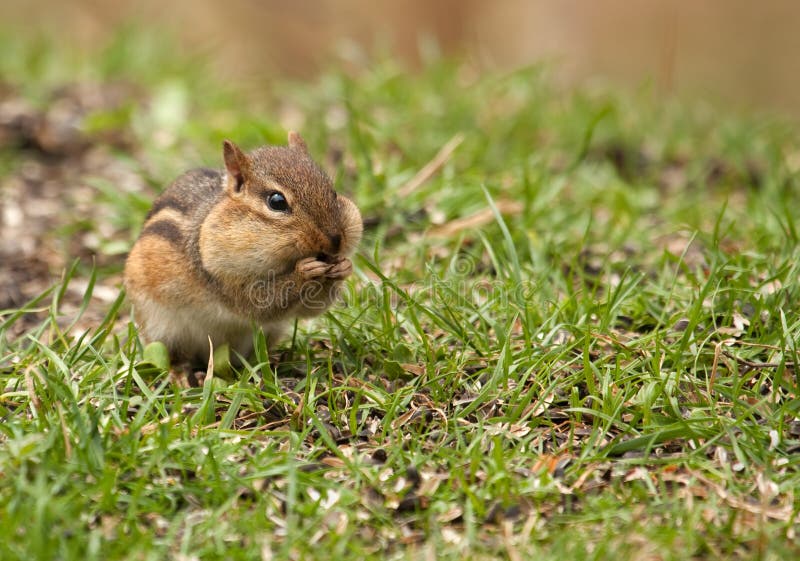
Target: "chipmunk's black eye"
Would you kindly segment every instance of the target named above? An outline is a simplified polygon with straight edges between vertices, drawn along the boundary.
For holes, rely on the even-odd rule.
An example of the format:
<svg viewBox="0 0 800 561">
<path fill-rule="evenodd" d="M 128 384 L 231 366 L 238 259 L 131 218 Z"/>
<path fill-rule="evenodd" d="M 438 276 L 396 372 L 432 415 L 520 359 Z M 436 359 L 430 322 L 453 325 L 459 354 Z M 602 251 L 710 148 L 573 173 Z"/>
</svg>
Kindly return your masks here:
<svg viewBox="0 0 800 561">
<path fill-rule="evenodd" d="M 289 209 L 289 205 L 284 195 L 278 192 L 273 192 L 267 195 L 267 203 L 270 209 L 274 211 L 281 212 L 287 212 Z"/>
</svg>

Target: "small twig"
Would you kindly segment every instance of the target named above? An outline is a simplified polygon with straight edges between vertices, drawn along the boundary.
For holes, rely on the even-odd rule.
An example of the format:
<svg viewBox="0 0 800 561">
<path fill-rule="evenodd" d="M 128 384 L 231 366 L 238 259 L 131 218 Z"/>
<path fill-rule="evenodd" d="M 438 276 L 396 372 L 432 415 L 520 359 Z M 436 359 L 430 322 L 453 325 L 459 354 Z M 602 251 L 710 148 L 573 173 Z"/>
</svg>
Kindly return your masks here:
<svg viewBox="0 0 800 561">
<path fill-rule="evenodd" d="M 288 427 L 289 423 L 286 419 L 279 419 L 281 420 L 272 421 L 263 425 L 261 425 L 251 430 L 256 433 L 262 433 L 284 425 Z"/>
<path fill-rule="evenodd" d="M 514 531 L 513 522 L 509 520 L 503 520 L 501 524 L 504 547 L 505 547 L 507 555 L 510 561 L 522 561 L 523 558 L 514 544 L 514 537 L 515 533 Z"/>
<path fill-rule="evenodd" d="M 256 418 L 264 414 L 260 411 L 253 411 L 255 412 L 250 412 L 235 418 L 234 421 L 240 421 L 238 422 L 247 421 Z M 204 426 L 205 430 L 211 429 L 215 429 L 220 427 L 222 423 L 221 420 Z"/>
<path fill-rule="evenodd" d="M 759 504 L 748 501 L 732 495 L 725 487 L 712 481 L 698 472 L 690 471 L 691 475 L 700 482 L 716 493 L 719 498 L 730 506 L 737 509 L 767 518 L 783 521 L 791 521 L 796 518 L 796 514 L 791 504 L 778 505 L 774 506 L 767 504 Z"/>
<path fill-rule="evenodd" d="M 423 185 L 440 170 L 449 159 L 454 151 L 464 141 L 464 135 L 461 133 L 457 133 L 442 147 L 432 160 L 427 163 L 410 181 L 398 189 L 397 194 L 401 197 L 407 197 Z"/>
<path fill-rule="evenodd" d="M 710 377 L 710 381 L 711 389 L 713 389 L 713 385 L 716 378 L 718 365 L 722 347 L 722 342 L 715 344 L 714 353 L 714 358 L 711 371 Z"/>
<path fill-rule="evenodd" d="M 617 338 L 597 332 L 590 334 L 598 339 L 599 339 L 613 345 L 616 345 L 620 347 L 629 352 L 633 352 L 637 351 L 644 352 L 638 349 L 632 349 L 626 345 Z"/>
<path fill-rule="evenodd" d="M 428 231 L 428 236 L 439 237 L 450 237 L 467 229 L 477 228 L 490 223 L 496 219 L 494 213 L 491 208 L 486 208 L 471 215 L 461 218 L 456 219 L 436 227 Z M 496 207 L 501 214 L 512 215 L 516 215 L 522 213 L 524 209 L 524 205 L 520 201 L 504 200 L 497 200 Z"/>
<path fill-rule="evenodd" d="M 732 344 L 743 346 L 762 348 L 780 351 L 785 353 L 786 350 L 778 346 L 766 344 L 750 342 L 746 341 L 734 340 L 736 341 L 732 341 Z"/>
<path fill-rule="evenodd" d="M 777 363 L 771 362 L 767 363 L 763 362 L 755 362 L 737 356 L 727 351 L 721 351 L 725 356 L 734 360 L 752 369 L 758 369 L 777 368 L 783 365 L 785 367 L 790 368 L 794 368 L 795 366 L 794 362 Z"/>
<path fill-rule="evenodd" d="M 42 403 L 36 392 L 33 376 L 33 366 L 29 366 L 25 371 L 24 375 L 26 388 L 31 403 L 38 414 L 42 407 Z"/>
</svg>

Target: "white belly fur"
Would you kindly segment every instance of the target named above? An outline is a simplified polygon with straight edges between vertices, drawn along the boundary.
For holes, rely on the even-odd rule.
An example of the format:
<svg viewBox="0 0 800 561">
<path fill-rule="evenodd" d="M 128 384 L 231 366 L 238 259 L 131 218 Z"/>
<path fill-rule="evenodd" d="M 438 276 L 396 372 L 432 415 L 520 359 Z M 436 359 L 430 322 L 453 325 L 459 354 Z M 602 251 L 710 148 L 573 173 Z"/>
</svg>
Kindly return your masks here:
<svg viewBox="0 0 800 561">
<path fill-rule="evenodd" d="M 134 303 L 134 314 L 141 325 L 141 332 L 146 341 L 161 341 L 167 346 L 171 353 L 192 358 L 208 357 L 210 337 L 215 349 L 228 342 L 233 355 L 233 350 L 246 357 L 253 351 L 253 336 L 251 323 L 238 316 L 233 314 L 221 305 L 212 301 L 201 307 L 194 306 L 183 308 L 167 307 L 153 300 L 138 299 Z M 285 321 L 261 325 L 269 341 L 274 342 L 285 332 Z"/>
</svg>

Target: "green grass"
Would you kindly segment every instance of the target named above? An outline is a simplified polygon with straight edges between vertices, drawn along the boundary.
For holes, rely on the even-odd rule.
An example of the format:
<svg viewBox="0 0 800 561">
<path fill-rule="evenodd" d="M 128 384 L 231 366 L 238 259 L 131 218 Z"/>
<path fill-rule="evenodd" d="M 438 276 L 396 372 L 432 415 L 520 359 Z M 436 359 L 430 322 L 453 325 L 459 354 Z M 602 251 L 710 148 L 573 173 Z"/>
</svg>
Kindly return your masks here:
<svg viewBox="0 0 800 561">
<path fill-rule="evenodd" d="M 46 107 L 48 91 L 70 74 L 101 83 L 137 82 L 137 102 L 87 115 L 83 127 L 94 143 L 105 147 L 104 132 L 126 133 L 130 146 L 108 148 L 110 160 L 142 179 L 127 191 L 98 172 L 80 176 L 96 195 L 92 217 L 67 216 L 58 237 L 96 231 L 101 239 L 89 258 L 68 267 L 61 283 L 25 308 L 0 311 L 0 559 L 706 559 L 792 559 L 800 553 L 795 495 L 800 487 L 798 218 L 798 131 L 777 119 L 726 113 L 702 104 L 660 98 L 646 89 L 633 93 L 557 90 L 543 67 L 481 76 L 465 65 L 433 60 L 420 74 L 409 74 L 391 59 L 376 60 L 367 68 L 333 69 L 314 82 L 275 81 L 240 92 L 147 37 L 128 30 L 105 52 L 84 60 L 43 45 L 3 39 L 2 80 L 17 85 L 31 102 Z M 283 142 L 289 121 L 302 130 L 313 153 L 333 171 L 340 189 L 356 199 L 369 226 L 342 304 L 318 320 L 299 324 L 297 333 L 269 355 L 256 333 L 258 352 L 232 382 L 208 377 L 201 388 L 181 388 L 146 360 L 121 297 L 90 321 L 79 314 L 98 305 L 92 287 L 118 281 L 122 260 L 154 195 L 182 170 L 199 165 L 219 165 L 221 139 L 232 138 L 244 146 Z M 464 139 L 431 178 L 412 190 L 403 187 L 457 134 Z M 12 177 L 29 154 L 10 146 L 0 157 L 2 173 Z M 71 285 L 80 279 L 88 289 L 67 307 Z"/>
</svg>

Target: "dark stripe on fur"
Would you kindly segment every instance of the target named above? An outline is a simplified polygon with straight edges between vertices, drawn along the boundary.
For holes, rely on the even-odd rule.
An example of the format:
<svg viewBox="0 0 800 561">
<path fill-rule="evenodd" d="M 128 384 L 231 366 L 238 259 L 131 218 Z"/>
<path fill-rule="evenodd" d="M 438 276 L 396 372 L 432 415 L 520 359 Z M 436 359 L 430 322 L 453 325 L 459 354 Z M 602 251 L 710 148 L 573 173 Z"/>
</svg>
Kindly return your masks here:
<svg viewBox="0 0 800 561">
<path fill-rule="evenodd" d="M 165 239 L 171 243 L 178 246 L 182 246 L 184 240 L 183 235 L 179 227 L 175 222 L 168 220 L 158 220 L 148 224 L 147 224 L 141 234 L 142 237 L 147 236 L 157 236 Z"/>
<path fill-rule="evenodd" d="M 167 197 L 162 197 L 156 200 L 145 218 L 149 219 L 162 209 L 167 208 L 173 209 L 182 214 L 186 214 L 189 209 L 185 203 L 172 197 L 166 196 Z"/>
</svg>

